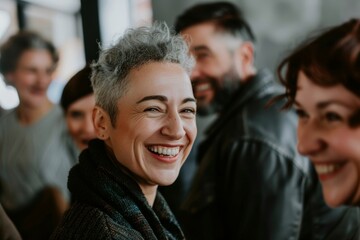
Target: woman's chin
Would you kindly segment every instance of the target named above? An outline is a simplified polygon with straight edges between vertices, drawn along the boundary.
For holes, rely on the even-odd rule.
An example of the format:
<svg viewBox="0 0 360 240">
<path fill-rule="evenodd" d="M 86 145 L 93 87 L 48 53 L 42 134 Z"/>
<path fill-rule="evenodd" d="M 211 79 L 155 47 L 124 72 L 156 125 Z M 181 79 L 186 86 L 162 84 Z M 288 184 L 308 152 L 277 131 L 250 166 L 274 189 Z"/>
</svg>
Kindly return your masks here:
<svg viewBox="0 0 360 240">
<path fill-rule="evenodd" d="M 325 197 L 325 201 L 327 205 L 331 208 L 336 208 L 341 206 L 342 204 L 343 206 L 343 203 L 339 201 L 337 201 L 333 199 L 326 199 Z"/>
<path fill-rule="evenodd" d="M 323 191 L 324 195 L 324 199 L 326 203 L 329 207 L 334 208 L 339 207 L 343 205 L 349 205 L 348 199 L 344 193 L 340 194 L 340 193 L 329 192 Z"/>
<path fill-rule="evenodd" d="M 178 174 L 168 174 L 164 175 L 159 179 L 158 184 L 160 186 L 168 186 L 174 183 L 176 180 L 178 176 Z"/>
</svg>

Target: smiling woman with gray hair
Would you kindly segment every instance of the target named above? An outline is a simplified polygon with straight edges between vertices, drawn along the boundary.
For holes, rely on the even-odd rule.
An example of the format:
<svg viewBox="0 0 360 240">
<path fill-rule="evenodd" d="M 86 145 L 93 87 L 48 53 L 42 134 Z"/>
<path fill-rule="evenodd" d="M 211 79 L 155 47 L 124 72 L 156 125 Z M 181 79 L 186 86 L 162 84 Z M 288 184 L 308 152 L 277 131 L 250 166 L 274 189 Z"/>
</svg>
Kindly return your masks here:
<svg viewBox="0 0 360 240">
<path fill-rule="evenodd" d="M 93 121 L 97 138 L 89 143 L 89 148 L 81 152 L 79 164 L 70 171 L 68 185 L 75 202 L 64 218 L 62 223 L 54 234 L 52 239 L 185 239 L 182 231 L 162 196 L 157 190 L 158 185 L 170 185 L 176 180 L 180 169 L 190 151 L 197 133 L 195 121 L 196 105 L 189 77 L 194 61 L 188 54 L 187 46 L 180 36 L 173 35 L 165 24 L 155 24 L 151 27 L 143 27 L 129 30 L 112 46 L 101 51 L 99 60 L 92 65 L 92 83 L 95 95 L 96 105 L 93 114 Z"/>
</svg>

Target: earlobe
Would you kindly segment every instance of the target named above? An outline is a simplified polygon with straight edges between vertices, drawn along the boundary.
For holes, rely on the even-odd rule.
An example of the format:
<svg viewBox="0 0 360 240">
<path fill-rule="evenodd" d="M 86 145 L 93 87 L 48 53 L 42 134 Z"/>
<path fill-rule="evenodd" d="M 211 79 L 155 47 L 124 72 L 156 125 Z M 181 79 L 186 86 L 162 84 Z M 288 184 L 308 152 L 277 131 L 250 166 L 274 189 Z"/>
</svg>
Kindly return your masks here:
<svg viewBox="0 0 360 240">
<path fill-rule="evenodd" d="M 107 140 L 109 137 L 108 132 L 109 128 L 108 124 L 109 120 L 109 117 L 105 110 L 98 106 L 95 106 L 93 110 L 92 117 L 96 135 L 97 137 L 98 138 L 102 140 Z"/>
</svg>

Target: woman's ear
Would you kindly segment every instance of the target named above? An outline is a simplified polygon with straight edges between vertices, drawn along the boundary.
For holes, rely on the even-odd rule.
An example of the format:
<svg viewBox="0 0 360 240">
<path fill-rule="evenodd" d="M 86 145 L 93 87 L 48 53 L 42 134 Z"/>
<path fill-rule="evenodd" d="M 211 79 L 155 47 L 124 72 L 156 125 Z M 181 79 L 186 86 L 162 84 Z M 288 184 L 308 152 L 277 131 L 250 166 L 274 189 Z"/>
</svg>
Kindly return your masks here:
<svg viewBox="0 0 360 240">
<path fill-rule="evenodd" d="M 112 126 L 111 127 L 111 123 L 110 118 L 108 114 L 105 110 L 98 106 L 95 106 L 93 110 L 92 117 L 95 130 L 96 137 L 102 140 L 107 140 L 109 137 L 109 131 Z"/>
</svg>

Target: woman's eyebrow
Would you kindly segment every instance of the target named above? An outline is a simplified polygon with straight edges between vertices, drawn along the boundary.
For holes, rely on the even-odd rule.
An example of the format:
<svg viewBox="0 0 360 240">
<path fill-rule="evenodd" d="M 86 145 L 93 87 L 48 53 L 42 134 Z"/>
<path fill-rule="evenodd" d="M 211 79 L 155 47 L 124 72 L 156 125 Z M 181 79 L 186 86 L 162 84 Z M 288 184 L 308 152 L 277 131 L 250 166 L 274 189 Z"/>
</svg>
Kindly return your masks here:
<svg viewBox="0 0 360 240">
<path fill-rule="evenodd" d="M 316 107 L 319 109 L 323 109 L 333 104 L 342 106 L 347 108 L 351 108 L 351 106 L 341 101 L 337 100 L 326 100 L 328 101 L 323 101 L 316 104 Z"/>
<path fill-rule="evenodd" d="M 316 108 L 320 110 L 321 110 L 333 104 L 342 106 L 347 108 L 351 108 L 351 106 L 350 105 L 338 100 L 325 100 L 327 101 L 323 101 L 316 103 Z M 298 101 L 294 101 L 294 105 L 300 107 L 302 106 Z"/>
<path fill-rule="evenodd" d="M 145 101 L 154 100 L 158 100 L 162 102 L 164 102 L 168 101 L 167 97 L 166 97 L 162 95 L 149 95 L 151 96 L 147 96 L 138 101 L 137 104 L 138 104 Z"/>
<path fill-rule="evenodd" d="M 147 96 L 138 101 L 137 104 L 138 104 L 145 101 L 154 100 L 158 100 L 162 102 L 167 102 L 168 100 L 168 98 L 162 95 L 150 95 L 152 96 Z M 194 98 L 186 98 L 182 101 L 182 103 L 191 102 L 195 102 L 196 104 L 196 99 Z"/>
<path fill-rule="evenodd" d="M 186 98 L 181 102 L 185 103 L 190 102 L 195 102 L 196 104 L 196 99 L 194 98 Z"/>
</svg>

